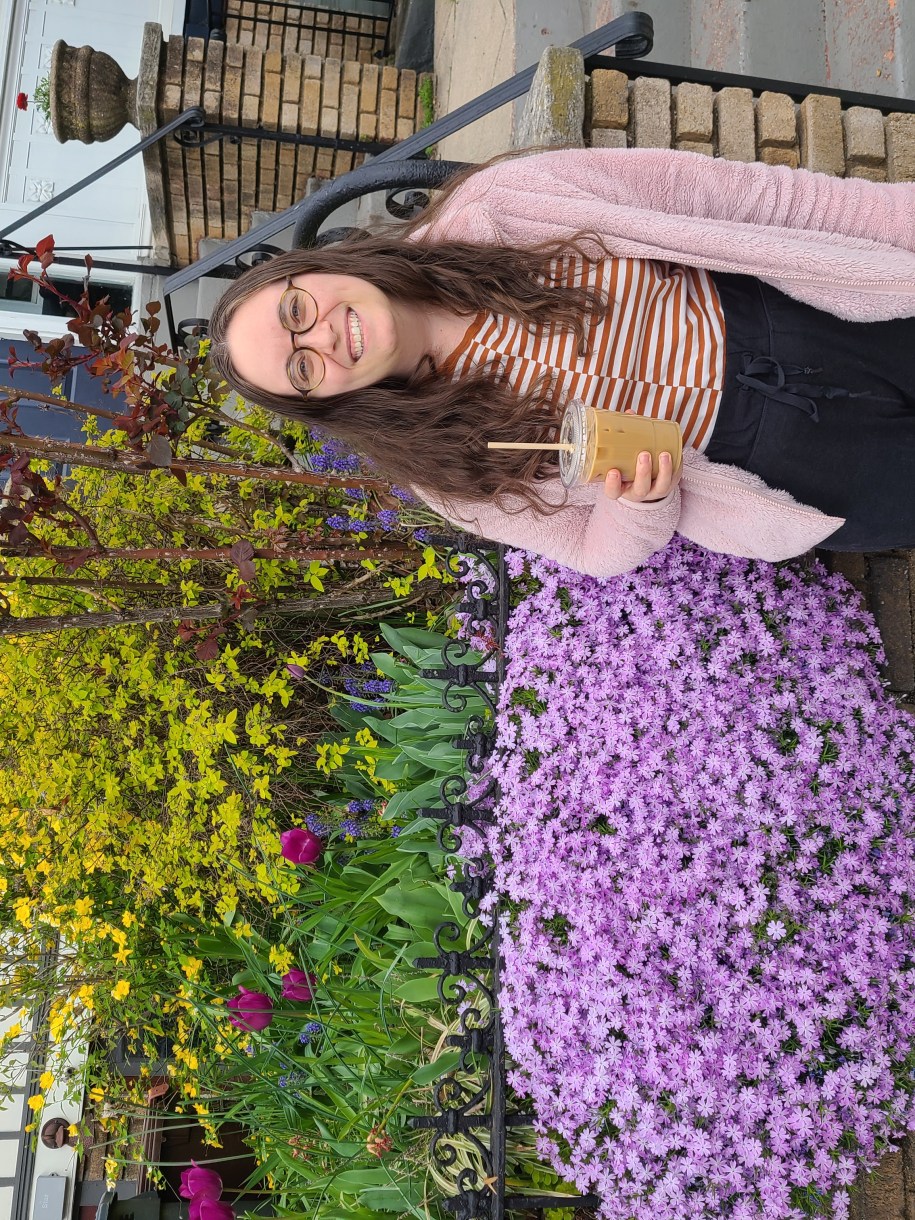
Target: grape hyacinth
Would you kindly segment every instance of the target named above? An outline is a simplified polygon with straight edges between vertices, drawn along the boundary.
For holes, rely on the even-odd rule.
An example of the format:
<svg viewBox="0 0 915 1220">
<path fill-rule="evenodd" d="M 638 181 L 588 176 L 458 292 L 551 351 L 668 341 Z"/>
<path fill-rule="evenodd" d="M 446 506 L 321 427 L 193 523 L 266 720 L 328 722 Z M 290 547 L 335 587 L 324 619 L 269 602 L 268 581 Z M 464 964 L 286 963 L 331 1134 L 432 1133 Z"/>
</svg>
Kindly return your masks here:
<svg viewBox="0 0 915 1220">
<path fill-rule="evenodd" d="M 419 500 L 409 490 L 395 486 L 390 487 L 390 494 L 404 503 L 410 505 L 414 505 L 419 504 Z"/>
<path fill-rule="evenodd" d="M 519 553 L 508 556 L 512 576 L 527 568 L 534 589 L 513 613 L 506 647 L 509 663 L 497 721 L 499 743 L 492 766 L 503 794 L 484 845 L 493 859 L 504 955 L 500 1000 L 513 1089 L 533 1102 L 540 1153 L 583 1192 L 597 1192 L 605 1220 L 795 1219 L 830 1206 L 837 1220 L 848 1215 L 847 1185 L 914 1125 L 915 1020 L 915 736 L 912 722 L 880 685 L 878 632 L 848 584 L 819 567 L 775 566 L 709 553 L 677 539 L 638 571 L 602 582 Z"/>
<path fill-rule="evenodd" d="M 364 701 L 363 696 L 382 696 L 393 690 L 395 686 L 394 681 L 389 679 L 360 679 L 346 678 L 343 683 L 344 691 L 352 697 L 349 705 L 355 712 L 364 713 L 375 711 L 385 706 L 385 702 L 381 697 L 370 703 Z M 374 670 L 374 666 L 370 664 L 368 668 Z"/>
<path fill-rule="evenodd" d="M 317 452 L 309 455 L 309 465 L 314 472 L 333 474 L 353 474 L 359 472 L 361 465 L 359 456 L 349 451 L 343 441 L 329 436 L 325 438 L 323 434 L 315 432 L 312 439 L 321 444 L 321 449 Z"/>
</svg>

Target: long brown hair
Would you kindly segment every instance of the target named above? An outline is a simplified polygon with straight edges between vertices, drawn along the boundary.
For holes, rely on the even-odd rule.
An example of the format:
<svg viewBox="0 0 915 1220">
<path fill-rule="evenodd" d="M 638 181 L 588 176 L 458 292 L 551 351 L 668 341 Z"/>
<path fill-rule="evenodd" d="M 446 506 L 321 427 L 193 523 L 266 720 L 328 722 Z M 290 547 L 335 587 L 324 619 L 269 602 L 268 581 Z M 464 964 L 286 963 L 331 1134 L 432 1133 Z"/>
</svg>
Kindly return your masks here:
<svg viewBox="0 0 915 1220">
<path fill-rule="evenodd" d="M 554 440 L 560 414 L 548 376 L 522 395 L 513 392 L 490 365 L 456 381 L 439 373 L 427 359 L 405 380 L 386 379 L 369 387 L 319 399 L 275 395 L 243 380 L 234 369 L 224 336 L 236 308 L 264 286 L 289 276 L 318 272 L 355 276 L 371 283 L 392 299 L 441 306 L 470 320 L 482 311 L 510 315 L 531 329 L 553 323 L 570 330 L 584 347 L 587 317 L 607 307 L 597 290 L 560 283 L 551 260 L 571 252 L 584 254 L 579 243 L 596 237 L 582 233 L 570 242 L 541 244 L 524 250 L 462 242 L 423 240 L 424 215 L 395 236 L 355 234 L 334 245 L 287 252 L 251 269 L 233 282 L 217 303 L 210 322 L 211 358 L 218 372 L 243 398 L 337 436 L 369 459 L 394 483 L 434 491 L 444 498 L 499 499 L 513 493 L 540 512 L 548 511 L 536 493 L 536 483 L 555 472 L 555 461 L 541 454 L 487 449 L 487 440 Z"/>
</svg>

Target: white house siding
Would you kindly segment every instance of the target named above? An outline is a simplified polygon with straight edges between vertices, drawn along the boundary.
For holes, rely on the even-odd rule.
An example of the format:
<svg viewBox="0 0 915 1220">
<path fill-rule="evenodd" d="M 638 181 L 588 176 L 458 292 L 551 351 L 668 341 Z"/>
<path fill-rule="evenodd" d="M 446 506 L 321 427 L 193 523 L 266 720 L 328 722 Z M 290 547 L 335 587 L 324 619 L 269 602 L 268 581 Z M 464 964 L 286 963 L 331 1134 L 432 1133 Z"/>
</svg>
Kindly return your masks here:
<svg viewBox="0 0 915 1220">
<path fill-rule="evenodd" d="M 90 45 L 113 56 L 130 78 L 136 75 L 144 22 L 157 21 L 166 35 L 182 30 L 185 0 L 0 0 L 0 63 L 2 67 L 0 118 L 0 229 L 32 210 L 37 204 L 78 181 L 139 141 L 139 133 L 129 124 L 111 141 L 86 145 L 76 141 L 58 144 L 41 114 L 32 105 L 23 113 L 12 105 L 18 91 L 33 96 L 35 86 L 48 72 L 52 47 L 61 37 L 73 46 Z M 50 232 L 59 246 L 76 246 L 74 253 L 96 252 L 99 246 L 123 245 L 124 249 L 97 255 L 114 261 L 135 262 L 135 247 L 149 244 L 150 232 L 142 159 L 138 156 L 26 227 L 10 234 L 11 239 L 31 246 Z M 18 338 L 25 326 L 33 326 L 47 337 L 62 333 L 63 324 L 57 319 L 44 320 L 5 307 L 0 314 L 0 336 Z M 97 278 L 124 279 L 116 274 L 101 273 Z M 149 279 L 135 298 L 135 307 L 149 284 Z M 0 274 L 11 264 L 0 261 Z M 140 277 L 127 276 L 131 284 Z"/>
<path fill-rule="evenodd" d="M 29 1041 L 33 1032 L 25 1021 L 23 1034 L 4 1055 L 4 1067 L 12 1070 L 16 1091 L 5 1106 L 0 1105 L 0 1220 L 11 1220 L 17 1196 L 25 1192 L 26 1209 L 19 1213 L 31 1219 L 34 1209 L 35 1185 L 38 1178 L 46 1175 L 66 1178 L 66 1216 L 73 1214 L 77 1158 L 73 1148 L 47 1149 L 38 1141 L 34 1156 L 23 1157 L 23 1143 L 31 1140 L 32 1136 L 24 1132 L 24 1124 L 36 1118 L 26 1107 L 27 1095 L 40 1092 L 36 1077 L 47 1066 L 54 1074 L 57 1080 L 46 1093 L 46 1105 L 37 1117 L 38 1130 L 49 1118 L 61 1116 L 69 1123 L 78 1123 L 82 1113 L 81 1077 L 85 1060 L 83 1047 L 76 1048 L 67 1060 L 63 1060 L 55 1044 L 51 1044 L 46 1062 L 37 1064 L 29 1073 L 29 1054 L 16 1046 Z M 0 1032 L 4 1032 L 21 1017 L 18 1010 L 2 1010 L 0 1014 Z M 63 1096 L 67 1082 L 79 1098 L 75 1101 L 66 1101 Z M 69 1083 L 64 1079 L 69 1073 L 74 1077 Z"/>
</svg>

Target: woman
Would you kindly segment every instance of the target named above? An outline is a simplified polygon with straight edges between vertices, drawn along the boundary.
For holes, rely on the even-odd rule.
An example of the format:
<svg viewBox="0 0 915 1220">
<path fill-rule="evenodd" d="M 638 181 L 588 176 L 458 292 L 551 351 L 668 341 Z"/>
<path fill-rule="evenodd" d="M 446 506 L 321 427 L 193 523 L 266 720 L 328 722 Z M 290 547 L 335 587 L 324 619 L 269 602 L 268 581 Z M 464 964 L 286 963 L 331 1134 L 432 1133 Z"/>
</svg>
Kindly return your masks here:
<svg viewBox="0 0 915 1220">
<path fill-rule="evenodd" d="M 451 520 L 486 537 L 534 551 L 582 572 L 605 577 L 631 569 L 665 546 L 675 531 L 715 551 L 778 561 L 818 545 L 850 551 L 915 544 L 915 184 L 878 184 L 666 150 L 563 150 L 500 161 L 462 177 L 402 234 L 283 255 L 241 276 L 221 298 L 211 322 L 214 361 L 229 383 L 248 399 L 338 434 Z M 565 492 L 550 456 L 489 450 L 487 440 L 553 440 L 561 407 L 575 395 L 594 405 L 677 418 L 684 430 L 684 464 L 678 476 L 665 463 L 653 481 L 644 457 L 630 485 L 612 470 L 605 481 Z"/>
</svg>

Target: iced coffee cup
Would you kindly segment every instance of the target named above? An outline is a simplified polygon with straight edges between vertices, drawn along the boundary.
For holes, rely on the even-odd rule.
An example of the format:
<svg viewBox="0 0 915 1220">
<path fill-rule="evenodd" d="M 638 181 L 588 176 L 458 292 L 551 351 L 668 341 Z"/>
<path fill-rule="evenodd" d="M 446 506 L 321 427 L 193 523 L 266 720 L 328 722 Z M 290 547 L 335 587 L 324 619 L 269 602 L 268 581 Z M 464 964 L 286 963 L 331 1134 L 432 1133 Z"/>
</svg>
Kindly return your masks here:
<svg viewBox="0 0 915 1220">
<path fill-rule="evenodd" d="M 677 422 L 604 410 L 597 410 L 573 401 L 565 410 L 560 429 L 559 466 L 562 481 L 566 487 L 582 485 L 603 477 L 612 469 L 619 469 L 623 482 L 631 482 L 635 477 L 638 454 L 648 451 L 652 458 L 652 479 L 658 476 L 660 454 L 666 452 L 671 455 L 674 474 L 682 462 L 682 433 Z"/>
</svg>

